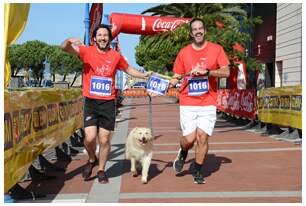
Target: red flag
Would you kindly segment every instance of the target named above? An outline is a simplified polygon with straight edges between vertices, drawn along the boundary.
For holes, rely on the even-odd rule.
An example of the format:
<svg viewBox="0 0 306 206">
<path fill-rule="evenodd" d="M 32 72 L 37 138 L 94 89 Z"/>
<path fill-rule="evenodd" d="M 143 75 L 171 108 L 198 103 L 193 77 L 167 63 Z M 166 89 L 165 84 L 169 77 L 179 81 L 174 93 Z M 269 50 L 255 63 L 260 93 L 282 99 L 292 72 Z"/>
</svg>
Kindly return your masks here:
<svg viewBox="0 0 306 206">
<path fill-rule="evenodd" d="M 90 45 L 94 45 L 92 44 L 94 43 L 92 38 L 92 34 L 95 28 L 99 25 L 100 25 L 102 19 L 103 13 L 103 4 L 101 3 L 93 3 L 90 10 L 90 28 L 89 33 L 90 41 Z"/>
</svg>

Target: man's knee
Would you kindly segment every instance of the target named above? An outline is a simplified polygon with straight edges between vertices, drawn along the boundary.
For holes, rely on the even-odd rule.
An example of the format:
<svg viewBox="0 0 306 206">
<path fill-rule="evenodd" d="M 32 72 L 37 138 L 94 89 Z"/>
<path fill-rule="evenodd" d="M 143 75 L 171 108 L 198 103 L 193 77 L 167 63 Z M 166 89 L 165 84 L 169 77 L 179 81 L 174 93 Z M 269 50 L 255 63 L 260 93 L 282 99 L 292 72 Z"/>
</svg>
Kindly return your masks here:
<svg viewBox="0 0 306 206">
<path fill-rule="evenodd" d="M 201 129 L 197 129 L 197 133 L 196 138 L 198 146 L 199 145 L 207 145 L 208 143 L 208 141 L 209 135 L 207 134 L 202 130 Z"/>
<path fill-rule="evenodd" d="M 103 129 L 100 128 L 101 131 L 99 133 L 99 144 L 102 146 L 109 146 L 111 143 L 111 135 L 110 131 Z"/>
<path fill-rule="evenodd" d="M 85 133 L 84 144 L 87 145 L 91 144 L 92 142 L 96 141 L 97 133 L 97 131 L 95 127 L 86 127 L 85 129 Z"/>
<path fill-rule="evenodd" d="M 187 149 L 187 150 L 193 147 L 194 143 L 194 140 L 188 139 L 184 137 L 181 139 L 181 146 L 183 149 Z"/>
<path fill-rule="evenodd" d="M 110 138 L 106 137 L 103 137 L 99 138 L 99 144 L 103 147 L 111 145 L 110 144 Z"/>
</svg>

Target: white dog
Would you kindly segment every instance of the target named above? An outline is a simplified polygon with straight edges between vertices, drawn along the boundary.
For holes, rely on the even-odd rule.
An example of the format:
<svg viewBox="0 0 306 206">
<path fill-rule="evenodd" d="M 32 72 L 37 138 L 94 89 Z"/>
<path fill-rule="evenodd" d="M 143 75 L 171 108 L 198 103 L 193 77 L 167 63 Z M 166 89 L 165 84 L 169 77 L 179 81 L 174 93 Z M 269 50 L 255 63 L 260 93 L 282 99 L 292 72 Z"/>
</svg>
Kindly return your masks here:
<svg viewBox="0 0 306 206">
<path fill-rule="evenodd" d="M 137 127 L 132 129 L 127 138 L 126 147 L 126 159 L 130 159 L 131 161 L 131 171 L 133 175 L 133 176 L 137 176 L 137 172 L 136 167 L 141 166 L 142 168 L 142 175 L 141 179 L 142 183 L 146 184 L 147 182 L 148 173 L 153 153 L 153 138 L 152 134 L 151 129 L 142 127 Z M 141 165 L 138 164 L 141 163 Z"/>
</svg>

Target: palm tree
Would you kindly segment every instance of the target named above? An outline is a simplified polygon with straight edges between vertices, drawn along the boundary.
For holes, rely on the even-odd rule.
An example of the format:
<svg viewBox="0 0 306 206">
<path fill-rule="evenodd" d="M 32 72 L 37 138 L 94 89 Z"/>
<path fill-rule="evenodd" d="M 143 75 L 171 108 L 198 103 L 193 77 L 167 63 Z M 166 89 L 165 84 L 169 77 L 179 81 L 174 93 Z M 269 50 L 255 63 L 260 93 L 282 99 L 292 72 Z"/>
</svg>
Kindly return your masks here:
<svg viewBox="0 0 306 206">
<path fill-rule="evenodd" d="M 170 4 L 165 4 L 159 5 L 155 7 L 150 8 L 142 12 L 142 14 L 151 13 L 152 16 L 165 16 L 180 17 L 191 18 L 198 17 L 202 17 L 206 15 L 213 15 L 223 17 L 227 17 L 232 16 L 236 17 L 241 16 L 247 16 L 247 14 L 245 10 L 241 9 L 241 5 L 237 4 L 230 3 L 226 4 L 206 3 L 174 3 Z"/>
</svg>

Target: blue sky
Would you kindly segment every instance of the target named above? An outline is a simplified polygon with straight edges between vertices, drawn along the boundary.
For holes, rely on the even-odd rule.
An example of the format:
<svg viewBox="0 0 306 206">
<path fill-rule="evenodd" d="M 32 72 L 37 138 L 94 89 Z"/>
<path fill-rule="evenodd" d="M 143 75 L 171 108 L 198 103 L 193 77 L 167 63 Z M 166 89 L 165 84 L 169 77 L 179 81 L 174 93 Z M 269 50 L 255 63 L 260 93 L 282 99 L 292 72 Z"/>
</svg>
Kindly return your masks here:
<svg viewBox="0 0 306 206">
<path fill-rule="evenodd" d="M 17 44 L 23 43 L 30 40 L 39 40 L 54 45 L 60 45 L 66 38 L 73 37 L 78 37 L 83 39 L 85 30 L 84 23 L 85 3 L 67 3 L 63 4 L 57 3 L 31 3 L 27 24 L 24 31 L 17 41 Z M 132 3 L 104 3 L 103 8 L 104 14 L 110 14 L 114 12 L 137 14 L 139 14 L 148 8 L 155 6 L 160 4 L 140 3 L 142 4 Z M 135 47 L 138 43 L 139 35 L 120 34 L 119 39 L 123 55 L 128 59 L 129 64 L 136 68 L 139 68 L 135 61 Z"/>
</svg>

